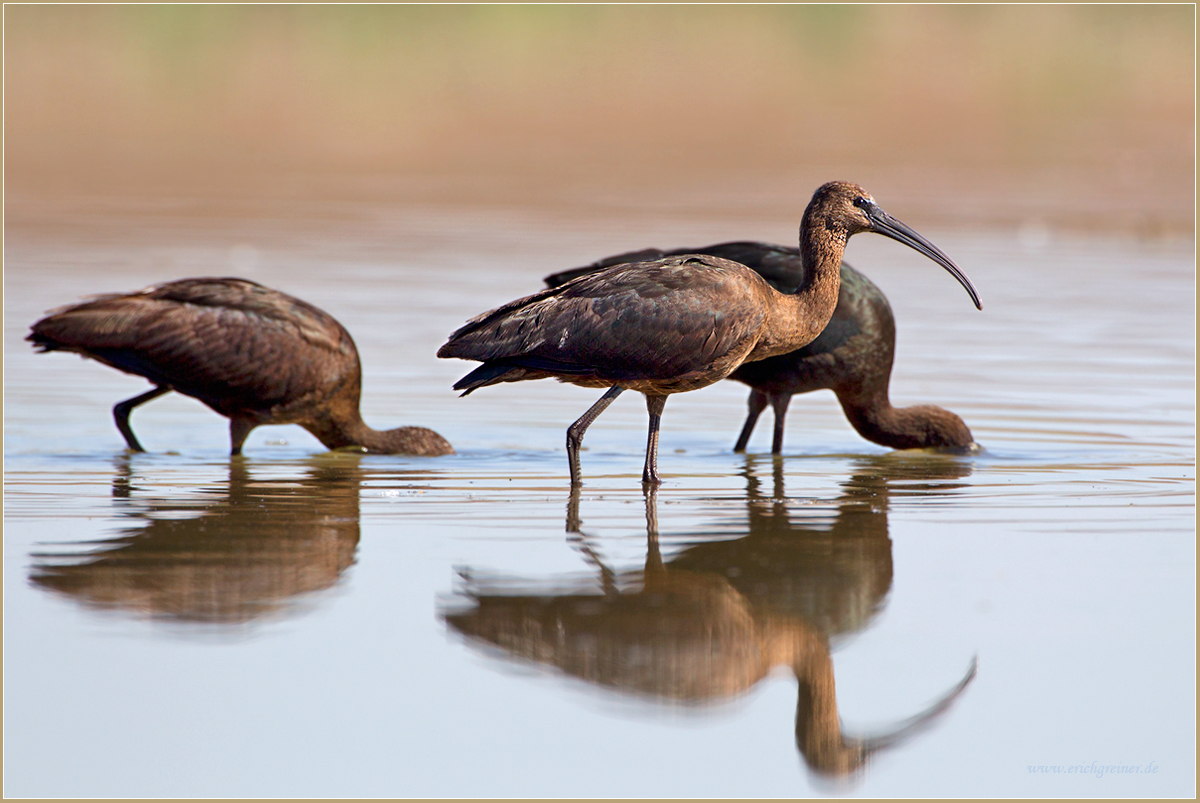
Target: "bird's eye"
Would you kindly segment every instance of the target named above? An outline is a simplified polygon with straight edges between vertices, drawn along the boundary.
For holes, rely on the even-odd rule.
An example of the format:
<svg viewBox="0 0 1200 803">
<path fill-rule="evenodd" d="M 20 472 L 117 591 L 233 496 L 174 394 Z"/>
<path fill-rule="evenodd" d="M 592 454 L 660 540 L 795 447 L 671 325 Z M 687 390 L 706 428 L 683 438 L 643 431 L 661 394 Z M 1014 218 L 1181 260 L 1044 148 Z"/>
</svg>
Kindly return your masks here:
<svg viewBox="0 0 1200 803">
<path fill-rule="evenodd" d="M 854 201 L 854 205 L 860 208 L 865 208 L 869 205 L 869 201 L 863 196 L 857 196 Z"/>
</svg>

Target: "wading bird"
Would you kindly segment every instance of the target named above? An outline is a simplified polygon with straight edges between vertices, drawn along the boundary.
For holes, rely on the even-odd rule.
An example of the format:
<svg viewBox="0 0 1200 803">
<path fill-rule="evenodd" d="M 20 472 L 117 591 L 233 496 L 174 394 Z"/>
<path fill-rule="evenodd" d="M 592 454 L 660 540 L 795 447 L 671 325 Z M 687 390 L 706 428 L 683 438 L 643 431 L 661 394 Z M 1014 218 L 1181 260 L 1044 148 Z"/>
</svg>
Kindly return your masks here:
<svg viewBox="0 0 1200 803">
<path fill-rule="evenodd" d="M 330 449 L 353 447 L 380 454 L 442 455 L 454 453 L 450 444 L 434 431 L 416 426 L 376 432 L 365 424 L 360 415 L 361 366 L 352 336 L 333 317 L 306 302 L 247 280 L 232 278 L 192 278 L 158 284 L 133 293 L 100 295 L 82 303 L 60 308 L 33 324 L 27 338 L 41 351 L 69 351 L 150 380 L 155 389 L 113 406 L 115 422 L 130 450 L 144 451 L 129 424 L 132 409 L 173 390 L 197 399 L 230 420 L 231 454 L 238 455 L 249 432 L 263 424 L 300 424 Z"/>
<path fill-rule="evenodd" d="M 788 406 L 793 395 L 827 388 L 835 393 L 850 423 L 863 438 L 893 449 L 930 448 L 965 450 L 974 446 L 973 436 L 959 415 L 930 404 L 895 409 L 890 402 L 888 390 L 895 353 L 895 322 L 889 303 L 881 290 L 862 274 L 843 261 L 837 307 L 820 336 L 799 350 L 758 361 L 744 363 L 727 378 L 750 385 L 749 412 L 734 451 L 743 452 L 760 415 L 769 403 L 775 414 L 772 453 L 781 454 Z M 546 276 L 545 281 L 551 288 L 588 273 L 619 264 L 687 254 L 704 254 L 738 262 L 760 273 L 777 291 L 790 292 L 786 282 L 798 273 L 801 259 L 799 248 L 740 240 L 690 249 L 644 249 L 601 259 L 590 265 Z"/>
<path fill-rule="evenodd" d="M 701 706 L 723 703 L 741 696 L 787 667 L 798 683 L 794 722 L 795 745 L 818 779 L 857 779 L 875 755 L 937 725 L 962 696 L 978 671 L 975 659 L 959 682 L 915 715 L 882 732 L 860 736 L 842 726 L 830 643 L 861 632 L 882 607 L 892 584 L 892 547 L 887 530 L 887 483 L 868 480 L 870 504 L 847 498 L 832 526 L 808 527 L 776 497 L 773 503 L 748 493 L 749 531 L 741 538 L 700 539 L 665 563 L 660 552 L 655 489 L 646 485 L 647 552 L 643 570 L 617 571 L 607 565 L 581 530 L 578 488 L 572 488 L 567 517 L 568 537 L 599 572 L 583 583 L 559 577 L 525 581 L 466 569 L 460 573 L 466 606 L 445 609 L 442 619 L 492 658 L 506 657 L 553 669 L 588 684 L 644 702 Z"/>
<path fill-rule="evenodd" d="M 551 377 L 580 386 L 609 388 L 599 400 L 567 430 L 567 447 L 572 485 L 581 484 L 578 450 L 587 427 L 625 389 L 645 394 L 650 421 L 643 482 L 658 485 L 657 452 L 659 421 L 668 395 L 702 388 L 728 376 L 743 363 L 797 350 L 815 339 L 826 326 L 837 303 L 841 259 L 848 237 L 861 232 L 877 232 L 908 245 L 939 263 L 967 289 L 977 307 L 982 308 L 974 288 L 958 267 L 930 242 L 880 208 L 863 188 L 847 182 L 832 182 L 819 187 L 806 209 L 800 227 L 800 261 L 790 282 L 795 292 L 779 293 L 751 268 L 725 259 L 696 254 L 615 266 L 517 300 L 473 319 L 452 334 L 437 356 L 476 360 L 484 363 L 453 385 L 465 394 L 489 384 Z"/>
</svg>

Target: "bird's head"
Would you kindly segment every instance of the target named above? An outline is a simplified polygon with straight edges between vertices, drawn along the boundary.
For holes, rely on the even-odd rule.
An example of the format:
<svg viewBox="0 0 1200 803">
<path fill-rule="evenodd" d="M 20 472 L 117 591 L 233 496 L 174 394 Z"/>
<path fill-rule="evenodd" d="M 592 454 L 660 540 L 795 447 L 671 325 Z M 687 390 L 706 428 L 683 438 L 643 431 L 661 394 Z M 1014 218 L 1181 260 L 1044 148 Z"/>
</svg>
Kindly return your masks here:
<svg viewBox="0 0 1200 803">
<path fill-rule="evenodd" d="M 864 188 L 854 183 L 836 181 L 823 184 L 814 194 L 805 213 L 805 226 L 823 228 L 842 238 L 864 232 L 878 233 L 909 246 L 941 265 L 964 286 L 978 309 L 983 309 L 978 294 L 970 281 L 948 256 L 917 232 L 882 209 Z"/>
</svg>

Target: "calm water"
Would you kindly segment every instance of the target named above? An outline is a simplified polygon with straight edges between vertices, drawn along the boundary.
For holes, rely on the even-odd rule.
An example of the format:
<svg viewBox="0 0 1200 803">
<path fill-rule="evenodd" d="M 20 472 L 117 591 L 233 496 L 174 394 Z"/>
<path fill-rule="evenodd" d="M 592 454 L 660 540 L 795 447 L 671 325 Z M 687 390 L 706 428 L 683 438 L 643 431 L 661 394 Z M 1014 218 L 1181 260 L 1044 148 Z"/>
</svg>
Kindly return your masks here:
<svg viewBox="0 0 1200 803">
<path fill-rule="evenodd" d="M 563 432 L 601 393 L 542 381 L 490 388 L 460 400 L 449 388 L 471 365 L 432 356 L 447 334 L 472 315 L 538 288 L 541 275 L 621 250 L 753 238 L 792 243 L 797 220 L 685 215 L 337 204 L 254 215 L 242 208 L 94 203 L 8 213 L 5 287 L 5 792 L 10 796 L 793 796 L 800 795 L 1189 796 L 1195 793 L 1195 357 L 1193 244 L 1023 232 L 936 231 L 880 200 L 955 257 L 982 292 L 984 312 L 938 267 L 884 237 L 855 237 L 846 257 L 888 293 L 900 327 L 892 399 L 944 405 L 965 418 L 985 451 L 970 458 L 886 451 L 858 438 L 828 391 L 794 399 L 784 457 L 771 459 L 769 413 L 744 456 L 730 451 L 744 415 L 746 388 L 730 382 L 670 399 L 663 422 L 660 492 L 647 500 L 640 489 L 646 411 L 639 395 L 626 394 L 587 433 L 582 494 L 569 497 Z M 42 311 L 87 295 L 198 275 L 242 275 L 315 302 L 347 324 L 363 353 L 365 418 L 377 428 L 419 423 L 442 432 L 460 453 L 435 459 L 330 454 L 298 426 L 256 429 L 241 461 L 228 459 L 226 422 L 193 400 L 171 395 L 137 410 L 132 420 L 148 454 L 127 455 L 108 411 L 147 383 L 66 354 L 36 355 L 21 338 Z M 862 739 L 900 729 L 902 735 L 854 770 Z M 935 706 L 920 728 L 902 727 Z"/>
</svg>

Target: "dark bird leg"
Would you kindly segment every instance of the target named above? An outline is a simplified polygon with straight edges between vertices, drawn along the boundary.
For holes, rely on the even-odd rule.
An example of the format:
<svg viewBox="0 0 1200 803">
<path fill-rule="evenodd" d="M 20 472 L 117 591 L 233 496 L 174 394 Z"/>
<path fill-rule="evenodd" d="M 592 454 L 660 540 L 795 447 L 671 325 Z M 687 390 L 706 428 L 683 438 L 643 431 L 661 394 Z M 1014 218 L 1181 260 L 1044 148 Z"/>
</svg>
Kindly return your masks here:
<svg viewBox="0 0 1200 803">
<path fill-rule="evenodd" d="M 649 427 L 646 459 L 642 481 L 656 486 L 662 484 L 657 471 L 657 454 L 661 414 L 668 396 L 656 396 L 646 395 L 647 407 L 649 414 Z"/>
<path fill-rule="evenodd" d="M 140 444 L 133 431 L 129 422 L 129 417 L 133 409 L 142 404 L 170 392 L 171 388 L 163 386 L 158 386 L 150 391 L 114 405 L 113 410 L 114 419 L 117 427 L 125 439 L 130 450 L 138 452 L 145 452 L 144 448 Z"/>
<path fill-rule="evenodd" d="M 568 500 L 567 509 L 566 524 L 565 528 L 566 532 L 576 534 L 582 537 L 581 528 L 582 524 L 579 511 L 580 501 L 580 489 L 576 486 L 572 486 Z"/>
<path fill-rule="evenodd" d="M 606 565 L 601 557 L 591 546 L 586 535 L 581 530 L 581 520 L 579 514 L 580 490 L 579 486 L 572 486 L 568 500 L 567 511 L 566 530 L 570 535 L 568 540 L 574 543 L 579 550 L 584 554 L 585 560 L 599 570 L 601 586 L 606 597 L 614 597 L 620 594 L 616 579 L 616 573 Z"/>
<path fill-rule="evenodd" d="M 752 389 L 748 401 L 748 414 L 740 435 L 734 448 L 734 452 L 739 453 L 744 452 L 760 415 L 766 407 L 768 402 L 767 394 L 757 389 Z"/>
<path fill-rule="evenodd" d="M 234 417 L 230 422 L 231 452 L 231 456 L 237 456 L 241 454 L 242 447 L 250 432 L 255 428 L 255 424 L 246 419 Z"/>
<path fill-rule="evenodd" d="M 625 388 L 615 384 L 582 416 L 568 428 L 566 442 L 572 486 L 582 485 L 579 452 L 584 434 L 593 421 L 601 414 Z"/>
<path fill-rule="evenodd" d="M 659 547 L 659 539 L 657 513 L 657 487 L 653 485 L 644 485 L 643 490 L 646 508 L 647 536 L 647 555 L 644 568 L 644 575 L 648 578 L 656 573 L 660 578 L 664 571 L 663 563 Z"/>
<path fill-rule="evenodd" d="M 777 455 L 781 454 L 783 443 L 787 411 L 793 394 L 787 393 L 771 394 L 770 399 L 774 414 L 774 429 L 772 449 L 772 454 Z"/>
</svg>

